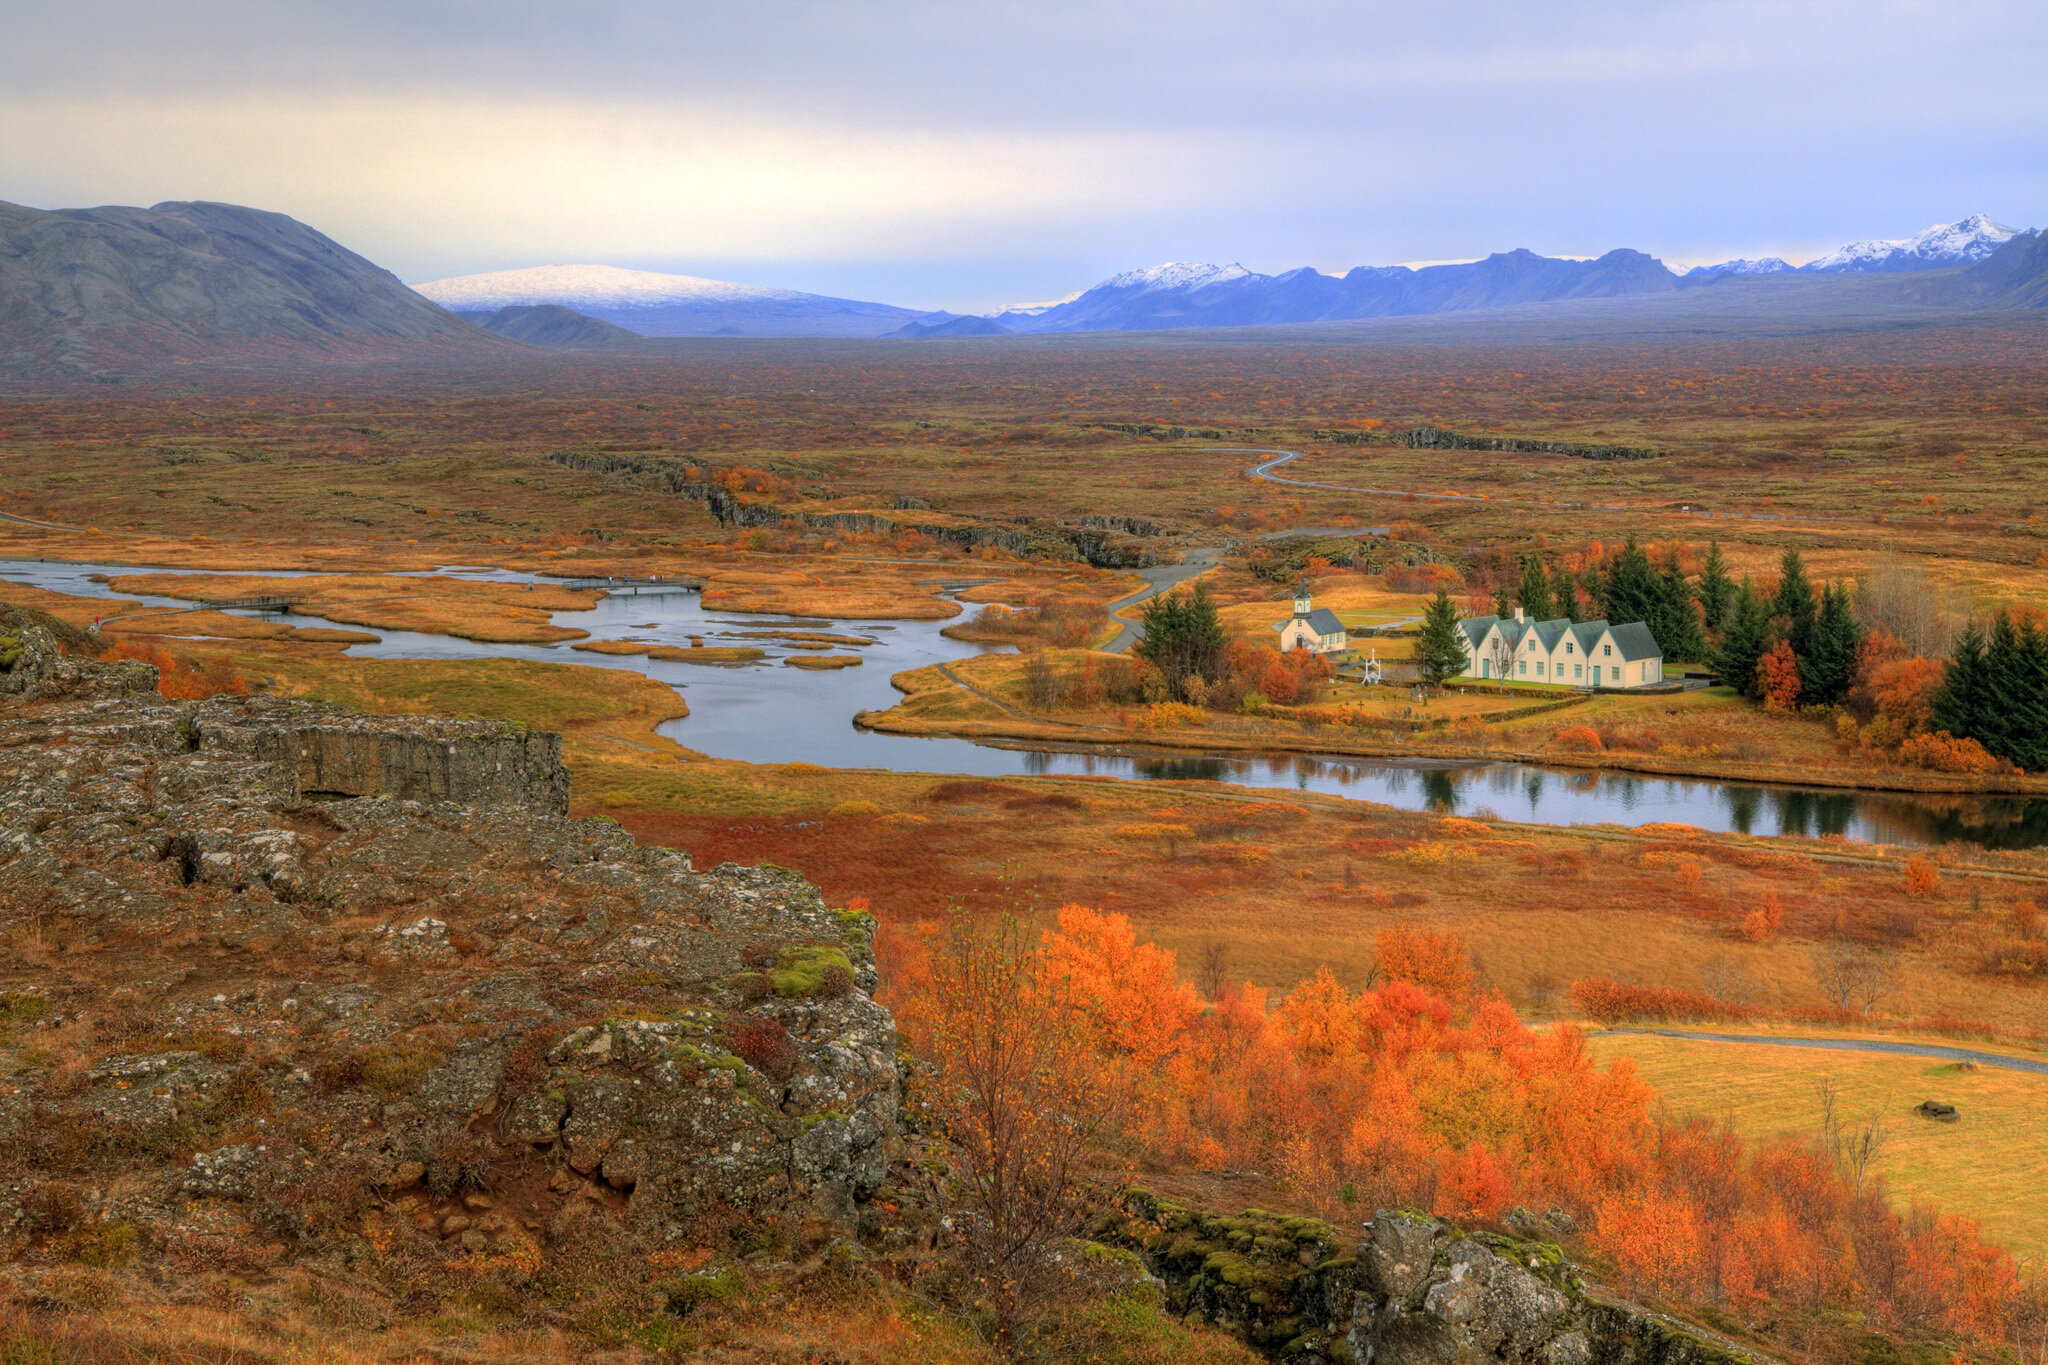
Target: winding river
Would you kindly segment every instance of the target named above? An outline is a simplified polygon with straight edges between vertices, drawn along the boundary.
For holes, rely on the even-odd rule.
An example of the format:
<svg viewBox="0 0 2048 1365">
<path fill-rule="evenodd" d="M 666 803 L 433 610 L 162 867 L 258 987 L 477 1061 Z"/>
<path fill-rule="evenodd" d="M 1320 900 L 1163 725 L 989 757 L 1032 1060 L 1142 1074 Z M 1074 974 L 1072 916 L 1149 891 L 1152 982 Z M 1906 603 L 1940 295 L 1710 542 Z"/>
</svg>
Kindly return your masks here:
<svg viewBox="0 0 2048 1365">
<path fill-rule="evenodd" d="M 665 735 L 699 752 L 734 760 L 980 776 L 1081 775 L 1138 780 L 1209 780 L 1262 790 L 1319 792 L 1410 809 L 1494 815 L 1509 820 L 1556 825 L 1679 822 L 1710 830 L 1769 835 L 1834 835 L 1857 841 L 1908 844 L 1972 841 L 1995 847 L 2031 847 L 2048 841 L 2048 800 L 2004 797 L 1943 797 L 1770 786 L 1553 768 L 1513 762 L 1383 761 L 1330 756 L 1223 757 L 1122 747 L 1087 749 L 887 735 L 854 728 L 856 711 L 886 709 L 898 698 L 888 679 L 903 670 L 970 657 L 981 650 L 941 635 L 942 622 L 846 622 L 706 610 L 695 592 L 669 590 L 606 596 L 592 610 L 555 613 L 553 621 L 603 639 L 630 638 L 687 647 L 693 634 L 712 644 L 751 644 L 769 651 L 760 665 L 725 668 L 575 652 L 566 645 L 487 644 L 439 635 L 379 629 L 380 642 L 351 646 L 349 656 L 380 658 L 522 658 L 638 671 L 677 688 L 692 714 L 661 728 Z M 0 577 L 75 596 L 125 598 L 176 610 L 191 602 L 114 593 L 91 576 L 164 571 L 133 566 L 0 560 Z M 789 629 L 828 630 L 869 637 L 862 667 L 820 673 L 781 665 L 797 649 L 748 633 Z M 458 567 L 438 571 L 453 576 L 519 582 L 553 581 L 519 572 Z M 288 613 L 281 622 L 308 627 L 337 625 L 321 618 Z"/>
</svg>

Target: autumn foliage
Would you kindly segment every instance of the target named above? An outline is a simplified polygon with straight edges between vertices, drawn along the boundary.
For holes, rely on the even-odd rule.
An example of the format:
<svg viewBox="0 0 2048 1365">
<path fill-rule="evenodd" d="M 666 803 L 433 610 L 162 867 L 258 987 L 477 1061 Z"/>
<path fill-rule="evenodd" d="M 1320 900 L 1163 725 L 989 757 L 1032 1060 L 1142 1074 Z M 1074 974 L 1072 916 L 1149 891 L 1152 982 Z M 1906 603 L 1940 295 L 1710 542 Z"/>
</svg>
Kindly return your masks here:
<svg viewBox="0 0 2048 1365">
<path fill-rule="evenodd" d="M 1503 1000 L 1476 991 L 1470 962 L 1456 936 L 1398 926 L 1380 937 L 1381 985 L 1353 993 L 1324 969 L 1275 1003 L 1264 988 L 1246 983 L 1204 1009 L 1166 951 L 1138 940 L 1125 918 L 1069 904 L 1040 944 L 1042 967 L 1084 1024 L 1096 1061 L 1118 1068 L 1135 1096 L 1130 1133 L 1153 1161 L 1207 1168 L 1275 1171 L 1302 1202 L 1331 1217 L 1383 1207 L 1424 1207 L 1453 1220 L 1495 1222 L 1516 1206 L 1566 1213 L 1624 1286 L 1680 1300 L 1859 1311 L 1880 1322 L 1912 1321 L 1993 1339 L 2010 1331 L 2022 1289 L 2011 1257 L 1982 1240 L 1973 1223 L 1917 1206 L 1900 1215 L 1874 1176 L 1855 1181 L 1821 1147 L 1788 1138 L 1749 1149 L 1727 1129 L 1660 1118 L 1653 1094 L 1627 1061 L 1597 1066 L 1575 1028 L 1526 1029 Z M 1580 981 L 1573 996 L 1594 1017 L 1731 1018 L 1742 1009 L 1690 993 Z M 920 983 L 898 979 L 913 1022 Z"/>
<path fill-rule="evenodd" d="M 169 700 L 200 700 L 221 695 L 246 696 L 251 689 L 247 679 L 222 660 L 179 658 L 156 644 L 122 640 L 109 649 L 103 657 L 108 660 L 139 660 L 159 669 L 159 693 Z"/>
</svg>

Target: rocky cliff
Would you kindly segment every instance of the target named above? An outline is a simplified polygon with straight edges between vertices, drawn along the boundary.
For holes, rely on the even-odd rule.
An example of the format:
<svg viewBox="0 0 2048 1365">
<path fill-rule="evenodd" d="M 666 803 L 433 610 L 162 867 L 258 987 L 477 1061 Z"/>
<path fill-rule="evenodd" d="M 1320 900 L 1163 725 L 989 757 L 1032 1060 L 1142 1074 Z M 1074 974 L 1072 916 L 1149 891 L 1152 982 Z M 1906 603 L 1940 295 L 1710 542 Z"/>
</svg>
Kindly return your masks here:
<svg viewBox="0 0 2048 1365">
<path fill-rule="evenodd" d="M 1754 1365 L 1760 1358 L 1685 1326 L 1589 1290 L 1557 1245 L 1534 1239 L 1537 1232 L 1566 1222 L 1556 1213 L 1545 1221 L 1517 1214 L 1529 1238 L 1468 1232 L 1422 1214 L 1380 1211 L 1354 1240 L 1316 1219 L 1249 1211 L 1235 1218 L 1192 1211 L 1141 1192 L 1099 1230 L 1104 1238 L 1138 1251 L 1163 1283 L 1170 1308 L 1222 1326 L 1265 1354 L 1286 1360 L 1415 1365 Z"/>
<path fill-rule="evenodd" d="M 454 1257 L 504 1257 L 617 1228 L 657 1247 L 712 1209 L 851 1224 L 886 1171 L 896 1134 L 897 1077 L 892 1019 L 873 999 L 872 920 L 832 908 L 792 872 L 731 866 L 700 873 L 681 852 L 641 847 L 609 820 L 570 820 L 557 737 L 499 724 L 365 717 L 305 703 L 243 697 L 177 705 L 138 690 L 137 668 L 62 657 L 35 627 L 15 633 L 0 731 L 0 1256 L 115 1229 L 145 1256 L 174 1267 L 255 1227 L 280 1256 L 399 1236 Z"/>
</svg>

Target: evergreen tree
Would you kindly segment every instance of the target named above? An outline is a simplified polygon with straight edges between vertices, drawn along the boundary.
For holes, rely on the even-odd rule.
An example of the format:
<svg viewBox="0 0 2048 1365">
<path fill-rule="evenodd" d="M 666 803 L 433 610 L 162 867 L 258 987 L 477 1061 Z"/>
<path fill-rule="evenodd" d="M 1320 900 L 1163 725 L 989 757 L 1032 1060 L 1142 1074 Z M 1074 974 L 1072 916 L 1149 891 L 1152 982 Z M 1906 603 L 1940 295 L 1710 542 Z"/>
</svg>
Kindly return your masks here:
<svg viewBox="0 0 2048 1365">
<path fill-rule="evenodd" d="M 1503 582 L 1494 592 L 1493 604 L 1495 615 L 1504 619 L 1512 618 L 1517 599 L 1515 590 Z"/>
<path fill-rule="evenodd" d="M 1795 654 L 1803 657 L 1808 653 L 1817 612 L 1813 588 L 1805 573 L 1803 562 L 1796 549 L 1788 546 L 1781 556 L 1780 583 L 1768 606 L 1767 615 L 1772 618 L 1784 617 L 1791 623 L 1787 636 Z"/>
<path fill-rule="evenodd" d="M 1414 651 L 1414 658 L 1425 684 L 1440 688 L 1444 682 L 1464 671 L 1468 663 L 1464 636 L 1459 627 L 1457 608 L 1447 590 L 1440 590 L 1428 605 L 1421 633 Z"/>
<path fill-rule="evenodd" d="M 1697 584 L 1696 595 L 1701 605 L 1706 627 L 1711 630 L 1719 629 L 1735 593 L 1735 586 L 1727 573 L 1722 552 L 1717 539 L 1711 541 Z"/>
<path fill-rule="evenodd" d="M 1560 563 L 1553 571 L 1551 581 L 1551 595 L 1555 614 L 1574 622 L 1584 619 L 1576 584 L 1572 574 Z"/>
<path fill-rule="evenodd" d="M 1754 697 L 1757 665 L 1769 643 L 1770 626 L 1768 609 L 1745 576 L 1724 615 L 1722 639 L 1710 662 L 1718 682 Z"/>
<path fill-rule="evenodd" d="M 1667 660 L 1700 661 L 1706 657 L 1706 644 L 1701 632 L 1691 589 L 1675 558 L 1664 567 L 1657 579 L 1659 594 L 1656 613 L 1647 620 Z"/>
<path fill-rule="evenodd" d="M 1989 752 L 2027 770 L 2048 769 L 2048 636 L 2030 623 L 2021 625 L 2002 611 L 1997 617 L 1979 665 L 1980 702 L 1971 733 Z"/>
<path fill-rule="evenodd" d="M 1556 611 L 1547 574 L 1541 558 L 1533 554 L 1524 558 L 1520 583 L 1517 593 L 1517 601 L 1531 620 L 1553 619 Z"/>
<path fill-rule="evenodd" d="M 1861 631 L 1854 618 L 1849 589 L 1845 584 L 1830 584 L 1823 590 L 1817 615 L 1809 634 L 1808 649 L 1798 656 L 1802 703 L 1833 705 L 1845 697 L 1853 680 Z"/>
<path fill-rule="evenodd" d="M 1225 635 L 1213 600 L 1199 581 L 1185 599 L 1178 593 L 1163 594 L 1145 604 L 1142 615 L 1143 634 L 1131 652 L 1158 667 L 1174 697 L 1184 699 L 1186 678 L 1199 675 L 1205 683 L 1218 680 L 1224 672 Z"/>
<path fill-rule="evenodd" d="M 1973 620 L 1958 636 L 1944 670 L 1943 685 L 1932 700 L 1928 725 L 1931 731 L 1944 731 L 1957 737 L 1980 737 L 1981 718 L 1986 708 L 1986 692 L 1984 663 L 1985 637 Z"/>
<path fill-rule="evenodd" d="M 1661 593 L 1656 573 L 1647 555 L 1634 537 L 1630 535 L 1622 549 L 1609 564 L 1601 588 L 1601 597 L 1606 618 L 1613 624 L 1641 622 L 1654 625 L 1660 615 Z"/>
<path fill-rule="evenodd" d="M 1578 586 L 1582 615 L 1579 619 L 1593 619 L 1603 616 L 1614 619 L 1604 608 L 1602 597 L 1602 579 L 1597 567 L 1589 562 L 1579 575 Z"/>
</svg>

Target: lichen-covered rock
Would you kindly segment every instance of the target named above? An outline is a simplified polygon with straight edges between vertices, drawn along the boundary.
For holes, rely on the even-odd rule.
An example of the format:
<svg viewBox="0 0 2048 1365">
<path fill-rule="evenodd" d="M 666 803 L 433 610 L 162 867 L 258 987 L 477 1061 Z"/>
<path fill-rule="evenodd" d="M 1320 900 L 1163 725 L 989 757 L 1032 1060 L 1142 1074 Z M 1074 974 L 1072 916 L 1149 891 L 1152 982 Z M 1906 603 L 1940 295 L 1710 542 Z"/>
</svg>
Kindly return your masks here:
<svg viewBox="0 0 2048 1365">
<path fill-rule="evenodd" d="M 347 1235 L 321 1218 L 402 1218 L 455 1253 L 503 1251 L 525 1224 L 457 1203 L 540 1158 L 561 1178 L 533 1229 L 609 1227 L 660 1244 L 712 1206 L 856 1223 L 857 1205 L 886 1178 L 898 1130 L 894 1021 L 874 1000 L 873 920 L 831 907 L 793 872 L 731 866 L 698 872 L 682 852 L 642 847 L 610 820 L 569 820 L 557 738 L 503 725 L 363 717 L 310 703 L 244 698 L 175 705 L 151 694 L 8 703 L 0 719 L 0 992 L 27 1002 L 0 1033 L 0 1134 L 19 1130 L 28 1165 L 119 1211 L 119 1217 L 170 1243 L 253 1220 L 280 1237 Z M 36 1060 L 55 1040 L 110 1039 L 84 1067 L 63 1071 Z M 762 963 L 772 964 L 772 990 L 759 995 Z"/>
<path fill-rule="evenodd" d="M 1470 1234 L 1422 1214 L 1380 1211 L 1354 1249 L 1329 1224 L 1249 1210 L 1237 1219 L 1197 1213 L 1140 1192 L 1127 1197 L 1124 1215 L 1097 1229 L 1102 1238 L 1141 1250 L 1147 1264 L 1164 1280 L 1169 1304 L 1234 1331 L 1256 1349 L 1286 1360 L 1371 1362 L 1384 1365 L 1755 1365 L 1747 1359 L 1644 1310 L 1591 1296 L 1556 1246 L 1487 1234 Z"/>
</svg>

